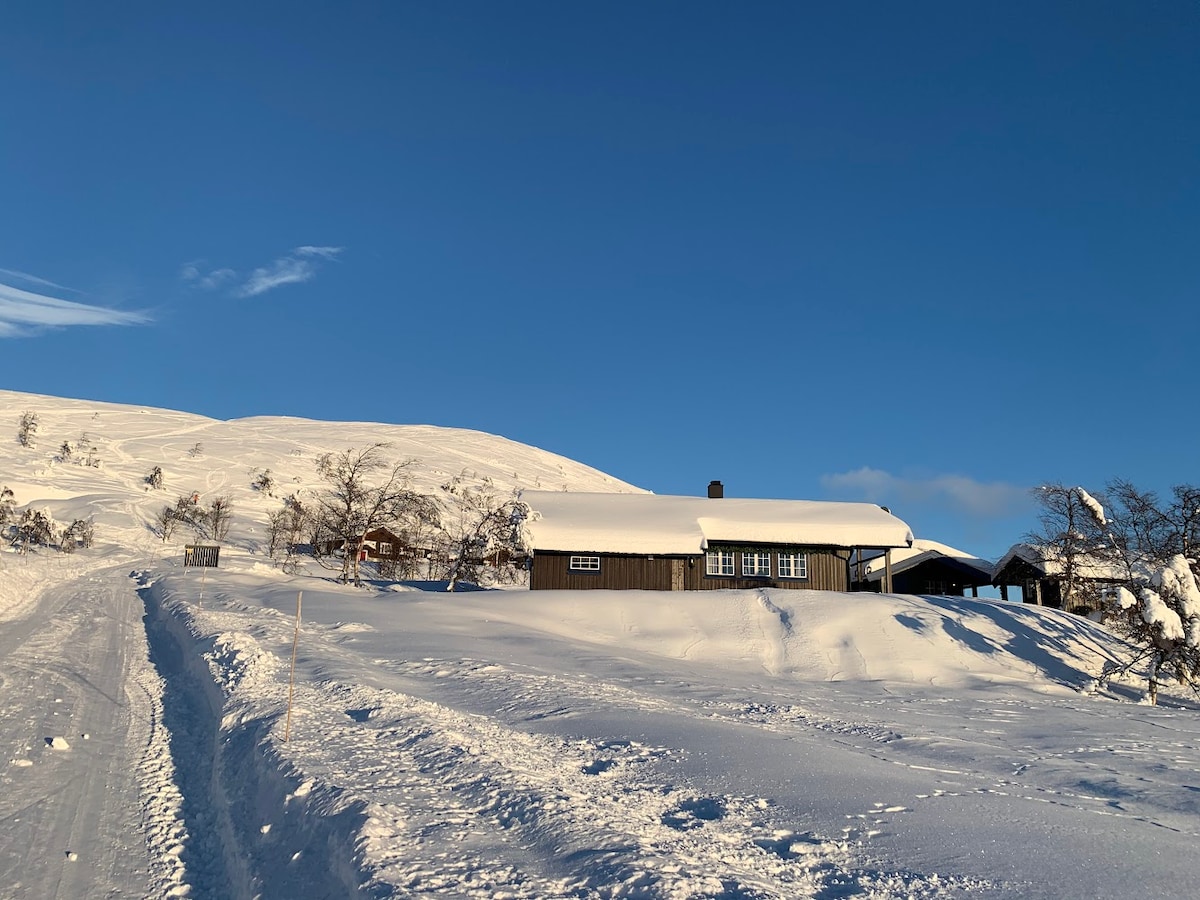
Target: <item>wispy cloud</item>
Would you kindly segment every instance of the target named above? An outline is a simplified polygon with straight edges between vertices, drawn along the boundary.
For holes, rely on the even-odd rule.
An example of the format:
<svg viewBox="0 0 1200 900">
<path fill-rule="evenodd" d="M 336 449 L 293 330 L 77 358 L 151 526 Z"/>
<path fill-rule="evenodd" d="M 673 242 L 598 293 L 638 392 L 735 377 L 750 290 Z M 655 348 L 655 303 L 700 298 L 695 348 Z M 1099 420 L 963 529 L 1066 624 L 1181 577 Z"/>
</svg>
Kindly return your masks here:
<svg viewBox="0 0 1200 900">
<path fill-rule="evenodd" d="M 29 336 L 45 328 L 56 328 L 80 325 L 129 325 L 144 324 L 150 320 L 142 313 L 115 310 L 56 298 L 24 290 L 0 283 L 0 338 Z"/>
<path fill-rule="evenodd" d="M 329 259 L 335 258 L 344 248 L 340 247 L 320 246 L 314 246 L 307 245 L 295 248 L 294 253 L 299 256 L 318 257 Z"/>
<path fill-rule="evenodd" d="M 282 286 L 309 281 L 316 276 L 321 263 L 337 259 L 343 247 L 303 245 L 295 248 L 289 253 L 276 259 L 268 265 L 256 268 L 245 276 L 230 268 L 210 269 L 202 259 L 183 264 L 179 277 L 202 290 L 214 290 L 231 287 L 233 296 L 244 297 L 253 297 Z"/>
<path fill-rule="evenodd" d="M 237 274 L 235 270 L 229 268 L 209 269 L 204 260 L 195 260 L 184 264 L 181 268 L 180 273 L 181 280 L 192 283 L 197 287 L 206 290 L 215 290 L 237 279 Z"/>
<path fill-rule="evenodd" d="M 255 269 L 235 292 L 238 296 L 249 297 L 261 294 L 287 284 L 307 282 L 316 275 L 316 266 L 307 259 L 288 256 L 276 260 L 268 266 Z"/>
<path fill-rule="evenodd" d="M 977 516 L 996 517 L 1014 514 L 1031 503 L 1028 488 L 1001 482 L 981 482 L 963 475 L 945 474 L 922 478 L 899 477 L 882 470 L 864 467 L 850 472 L 821 476 L 821 484 L 826 491 L 892 506 L 920 504 L 943 507 Z"/>
<path fill-rule="evenodd" d="M 199 279 L 199 286 L 205 289 L 211 290 L 219 288 L 237 278 L 237 274 L 234 269 L 222 268 L 213 271 L 204 276 Z"/>
<path fill-rule="evenodd" d="M 14 278 L 28 283 L 50 288 L 78 293 L 80 292 L 75 289 L 63 286 L 52 281 L 27 273 L 15 270 L 0 268 L 0 276 Z"/>
</svg>

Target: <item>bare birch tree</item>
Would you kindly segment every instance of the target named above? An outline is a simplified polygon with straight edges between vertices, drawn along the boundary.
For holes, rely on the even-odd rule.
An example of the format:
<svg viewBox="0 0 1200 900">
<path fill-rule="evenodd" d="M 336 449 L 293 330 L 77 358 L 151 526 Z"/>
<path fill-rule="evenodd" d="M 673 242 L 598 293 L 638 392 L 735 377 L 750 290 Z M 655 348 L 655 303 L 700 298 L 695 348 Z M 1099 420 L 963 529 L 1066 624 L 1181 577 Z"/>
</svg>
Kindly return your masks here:
<svg viewBox="0 0 1200 900">
<path fill-rule="evenodd" d="M 1102 498 L 1098 499 L 1081 487 L 1051 483 L 1034 489 L 1033 494 L 1042 507 L 1039 516 L 1041 530 L 1028 535 L 1029 544 L 1041 554 L 1044 568 L 1057 574 L 1060 580 L 1061 608 L 1085 607 L 1096 608 L 1098 597 L 1088 570 L 1094 568 L 1098 560 L 1096 551 L 1105 544 L 1106 522 Z"/>
<path fill-rule="evenodd" d="M 341 578 L 343 583 L 361 584 L 360 558 L 369 532 L 376 528 L 408 521 L 436 521 L 438 508 L 431 499 L 414 491 L 410 485 L 409 469 L 413 460 L 390 464 L 385 457 L 386 443 L 377 443 L 367 447 L 322 455 L 317 461 L 317 472 L 329 487 L 317 500 L 317 535 L 340 541 L 343 551 Z"/>
<path fill-rule="evenodd" d="M 461 475 L 442 485 L 449 508 L 443 517 L 443 550 L 447 559 L 447 591 L 454 591 L 461 582 L 480 584 L 489 568 L 497 581 L 511 583 L 517 581 L 524 570 L 518 566 L 523 558 L 526 544 L 524 526 L 529 514 L 529 507 L 514 494 L 506 496 L 496 490 L 491 481 L 485 478 L 477 485 L 467 485 L 465 477 Z"/>
</svg>

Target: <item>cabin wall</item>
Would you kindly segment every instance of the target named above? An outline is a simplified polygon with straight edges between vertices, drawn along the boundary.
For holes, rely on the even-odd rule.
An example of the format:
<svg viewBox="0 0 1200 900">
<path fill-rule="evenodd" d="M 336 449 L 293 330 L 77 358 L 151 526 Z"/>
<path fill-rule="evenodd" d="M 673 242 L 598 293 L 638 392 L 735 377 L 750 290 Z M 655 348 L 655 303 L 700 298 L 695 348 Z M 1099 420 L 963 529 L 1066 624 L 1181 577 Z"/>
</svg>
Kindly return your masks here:
<svg viewBox="0 0 1200 900">
<path fill-rule="evenodd" d="M 636 589 L 666 591 L 671 589 L 672 560 L 677 560 L 674 566 L 687 568 L 687 560 L 679 557 L 650 557 L 619 555 L 591 554 L 600 556 L 601 569 L 597 572 L 576 572 L 569 569 L 570 556 L 580 554 L 538 551 L 534 553 L 530 573 L 530 589 L 568 590 L 599 589 L 615 590 Z"/>
<path fill-rule="evenodd" d="M 705 574 L 705 557 L 701 554 L 686 556 L 645 556 L 614 554 L 586 554 L 600 557 L 600 571 L 595 574 L 569 571 L 570 556 L 580 553 L 549 551 L 534 552 L 530 574 L 530 590 L 633 589 L 662 591 L 679 590 L 750 589 L 762 587 L 849 591 L 848 552 L 826 548 L 803 548 L 808 555 L 808 579 L 709 576 Z M 778 571 L 776 554 L 772 552 L 772 572 Z M 735 557 L 735 565 L 740 565 L 740 559 Z"/>
<path fill-rule="evenodd" d="M 749 577 L 710 576 L 705 574 L 705 557 L 697 557 L 696 568 L 698 576 L 696 589 L 750 589 L 758 587 L 770 587 L 783 589 L 848 591 L 850 587 L 848 567 L 849 551 L 809 547 L 805 548 L 788 548 L 805 552 L 808 557 L 808 578 L 802 579 L 753 576 Z M 772 573 L 778 572 L 778 555 L 776 551 L 770 550 Z M 740 567 L 740 554 L 735 552 L 735 567 Z"/>
</svg>

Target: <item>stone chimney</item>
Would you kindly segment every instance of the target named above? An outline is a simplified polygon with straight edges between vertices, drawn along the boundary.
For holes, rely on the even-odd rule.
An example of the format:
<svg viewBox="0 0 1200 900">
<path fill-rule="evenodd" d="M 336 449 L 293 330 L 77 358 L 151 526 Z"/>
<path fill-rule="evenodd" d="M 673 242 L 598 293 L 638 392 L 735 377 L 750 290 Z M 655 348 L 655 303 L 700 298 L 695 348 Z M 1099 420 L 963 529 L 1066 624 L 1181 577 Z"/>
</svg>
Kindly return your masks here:
<svg viewBox="0 0 1200 900">
<path fill-rule="evenodd" d="M 723 498 L 724 495 L 722 482 L 718 480 L 714 480 L 709 482 L 707 498 Z"/>
</svg>

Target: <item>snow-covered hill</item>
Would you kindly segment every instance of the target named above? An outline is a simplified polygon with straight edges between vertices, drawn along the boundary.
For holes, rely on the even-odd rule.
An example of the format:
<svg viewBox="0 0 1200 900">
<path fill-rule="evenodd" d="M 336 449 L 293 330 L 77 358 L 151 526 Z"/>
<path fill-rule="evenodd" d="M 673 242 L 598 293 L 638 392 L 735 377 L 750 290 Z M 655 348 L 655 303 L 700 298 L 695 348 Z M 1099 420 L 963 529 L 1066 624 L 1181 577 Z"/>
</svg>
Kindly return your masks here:
<svg viewBox="0 0 1200 900">
<path fill-rule="evenodd" d="M 269 468 L 281 492 L 315 490 L 317 455 L 386 441 L 397 459 L 413 459 L 414 486 L 427 491 L 463 472 L 506 486 L 626 491 L 637 489 L 578 463 L 495 436 L 453 429 L 260 418 L 224 423 L 181 413 L 0 391 L 1 484 L 12 487 L 19 506 L 45 505 L 59 521 L 95 517 L 97 545 L 71 554 L 0 552 L 0 899 L 112 897 L 283 898 L 399 897 L 791 900 L 795 898 L 1101 898 L 1190 896 L 1200 827 L 1200 711 L 1181 695 L 1142 705 L 1136 683 L 1097 690 L 1093 676 L 1124 647 L 1099 625 L 1064 613 L 989 600 L 802 591 L 640 592 L 498 590 L 448 594 L 397 582 L 343 587 L 319 567 L 288 576 L 261 553 L 261 524 L 280 500 L 253 489 L 255 476 Z M 236 524 L 217 570 L 182 569 L 178 545 L 148 527 L 163 504 L 191 491 L 233 498 Z M 17 445 L 17 419 L 28 410 L 40 419 L 35 448 Z M 84 444 L 99 466 L 56 458 L 63 441 Z M 163 491 L 144 481 L 153 465 L 164 470 Z"/>
<path fill-rule="evenodd" d="M 573 460 L 492 434 L 430 425 L 330 422 L 284 417 L 259 417 L 222 421 L 175 411 L 0 390 L 0 445 L 7 445 L 0 468 L 0 484 L 12 489 L 18 507 L 48 508 L 57 522 L 93 518 L 98 542 L 146 545 L 156 514 L 179 497 L 199 493 L 202 504 L 219 495 L 233 501 L 233 524 L 227 543 L 232 551 L 261 552 L 263 523 L 288 494 L 311 495 L 326 488 L 317 474 L 316 461 L 321 455 L 385 444 L 384 455 L 391 462 L 409 461 L 413 489 L 432 496 L 451 478 L 462 477 L 469 485 L 489 480 L 500 490 L 521 489 L 630 492 L 642 490 Z M 38 418 L 33 448 L 20 447 L 16 440 L 20 417 L 28 411 Z M 274 483 L 271 497 L 255 488 L 255 479 L 268 471 Z M 156 465 L 163 471 L 162 489 L 151 490 L 146 477 Z M 74 446 L 70 459 L 62 460 L 60 451 L 65 441 Z"/>
</svg>

